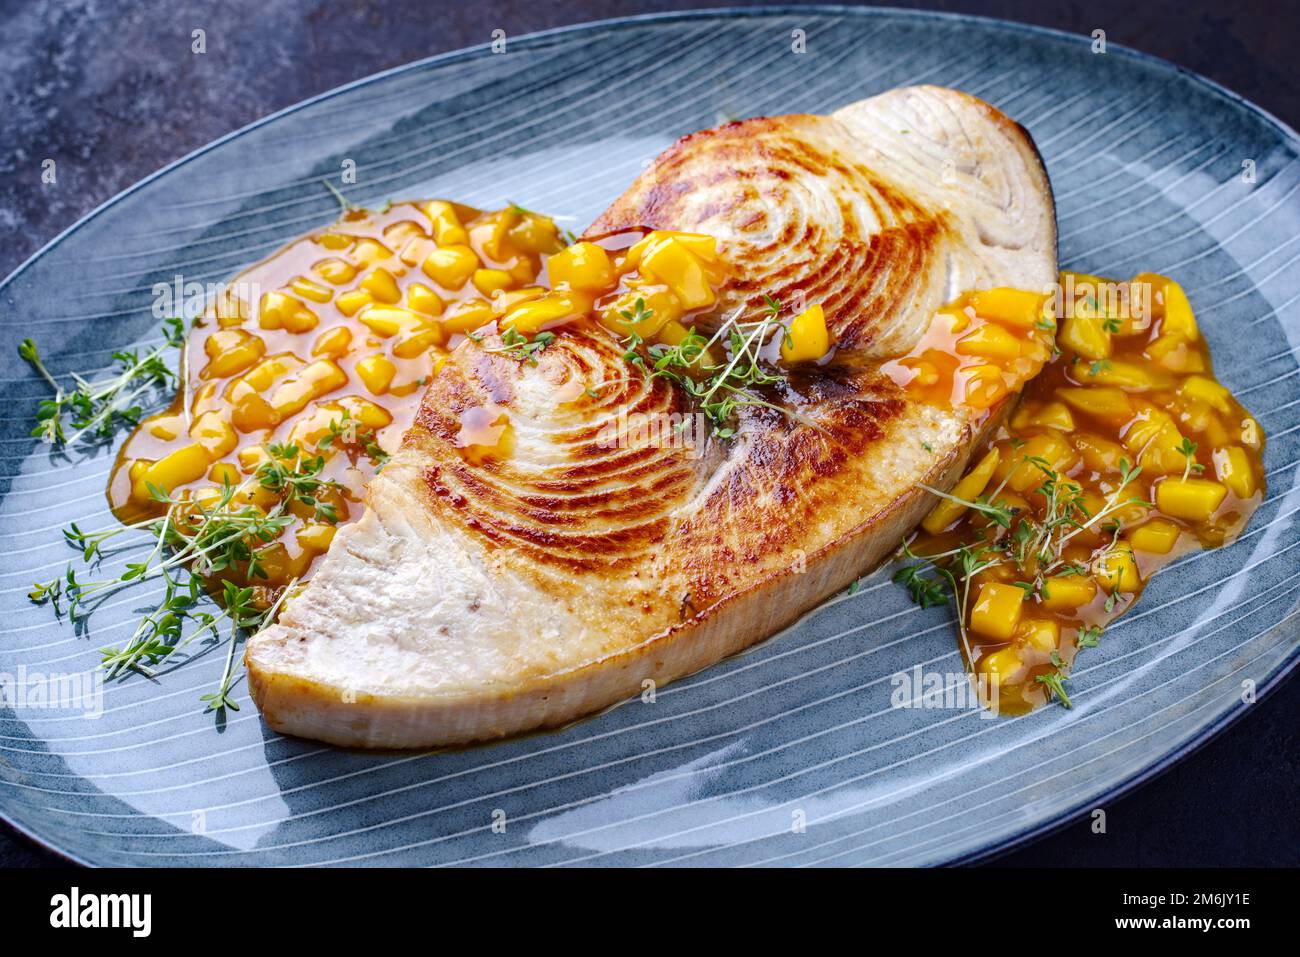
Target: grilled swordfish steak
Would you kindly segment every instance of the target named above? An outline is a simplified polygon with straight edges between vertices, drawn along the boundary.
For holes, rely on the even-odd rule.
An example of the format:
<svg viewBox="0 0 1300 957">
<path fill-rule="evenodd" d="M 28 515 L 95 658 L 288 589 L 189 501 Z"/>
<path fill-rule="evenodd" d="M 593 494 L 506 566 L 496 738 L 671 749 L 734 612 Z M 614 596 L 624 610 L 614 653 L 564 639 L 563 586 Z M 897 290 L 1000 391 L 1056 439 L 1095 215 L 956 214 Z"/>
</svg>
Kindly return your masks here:
<svg viewBox="0 0 1300 957">
<path fill-rule="evenodd" d="M 683 443 L 610 444 L 597 438 L 621 412 L 690 413 L 690 398 L 671 382 L 630 372 L 619 336 L 593 321 L 565 324 L 531 365 L 464 341 L 431 384 L 401 450 L 370 485 L 364 517 L 339 532 L 320 570 L 274 625 L 249 640 L 246 657 L 253 697 L 275 730 L 348 746 L 396 748 L 462 744 L 563 724 L 718 661 L 778 631 L 887 557 L 933 501 L 917 484 L 948 488 L 964 468 L 973 443 L 1000 417 L 911 400 L 879 366 L 915 346 L 938 309 L 965 291 L 1001 287 L 1043 290 L 1056 279 L 1054 210 L 1047 177 L 1028 133 L 993 107 L 963 92 L 917 86 L 858 101 L 832 114 L 750 119 L 687 136 L 661 155 L 587 231 L 589 237 L 638 226 L 711 234 L 731 267 L 713 321 L 740 307 L 760 315 L 766 296 L 821 304 L 837 350 L 831 362 L 792 373 L 769 396 L 775 406 L 739 406 L 733 436 L 690 448 Z M 509 456 L 476 460 L 455 446 L 464 410 L 491 406 L 504 412 L 513 436 Z"/>
</svg>

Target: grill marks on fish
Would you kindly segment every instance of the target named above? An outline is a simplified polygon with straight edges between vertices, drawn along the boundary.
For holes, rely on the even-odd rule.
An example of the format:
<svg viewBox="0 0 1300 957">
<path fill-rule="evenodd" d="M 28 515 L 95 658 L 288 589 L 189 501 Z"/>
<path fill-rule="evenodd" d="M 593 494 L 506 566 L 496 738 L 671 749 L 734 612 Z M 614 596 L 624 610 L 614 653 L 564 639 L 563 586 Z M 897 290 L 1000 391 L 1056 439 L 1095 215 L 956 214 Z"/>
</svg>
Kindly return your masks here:
<svg viewBox="0 0 1300 957">
<path fill-rule="evenodd" d="M 684 139 L 661 158 L 641 190 L 600 218 L 589 231 L 589 235 L 639 226 L 693 230 L 727 236 L 726 251 L 736 275 L 724 291 L 722 313 L 743 304 L 745 320 L 758 317 L 769 295 L 786 302 L 821 302 L 830 331 L 840 348 L 857 349 L 874 346 L 906 303 L 943 267 L 942 245 L 954 239 L 945 211 L 924 206 L 866 166 L 846 160 L 844 126 L 830 117 L 795 116 L 741 121 Z"/>
<path fill-rule="evenodd" d="M 719 468 L 718 478 L 673 528 L 669 538 L 670 562 L 687 568 L 686 586 L 696 607 L 704 609 L 726 596 L 738 581 L 751 577 L 757 568 L 792 569 L 803 565 L 811 556 L 804 550 L 815 538 L 809 531 L 824 523 L 827 511 L 840 508 L 856 489 L 868 485 L 879 460 L 873 459 L 873 448 L 896 440 L 909 407 L 891 383 L 868 370 L 832 367 L 794 378 L 780 390 L 785 404 L 800 415 L 796 420 L 768 408 L 749 407 L 741 409 L 739 445 Z"/>
<path fill-rule="evenodd" d="M 663 541 L 669 531 L 671 511 L 684 505 L 702 480 L 688 447 L 660 443 L 661 436 L 639 435 L 625 424 L 636 415 L 665 422 L 690 410 L 676 388 L 627 365 L 617 339 L 596 323 L 584 322 L 557 330 L 557 337 L 538 357 L 537 366 L 474 350 L 458 352 L 435 382 L 405 443 L 428 457 L 422 478 L 445 520 L 458 523 L 494 544 L 520 548 L 535 562 L 575 569 L 618 572 Z M 491 400 L 508 419 L 513 441 L 508 456 L 463 457 L 452 442 L 465 409 Z M 555 401 L 556 383 L 576 382 L 583 387 L 564 402 Z M 486 351 L 500 340 L 488 336 L 482 344 Z"/>
</svg>

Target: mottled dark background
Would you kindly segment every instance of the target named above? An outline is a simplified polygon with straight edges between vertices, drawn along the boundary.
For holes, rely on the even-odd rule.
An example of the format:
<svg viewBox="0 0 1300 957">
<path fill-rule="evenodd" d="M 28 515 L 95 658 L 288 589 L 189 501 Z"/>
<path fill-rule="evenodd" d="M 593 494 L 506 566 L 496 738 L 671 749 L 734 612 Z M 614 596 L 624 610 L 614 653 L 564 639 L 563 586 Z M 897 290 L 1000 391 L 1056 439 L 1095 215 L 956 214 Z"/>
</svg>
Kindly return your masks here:
<svg viewBox="0 0 1300 957">
<path fill-rule="evenodd" d="M 617 0 L 491 0 L 465 3 L 292 0 L 229 0 L 212 4 L 78 0 L 50 3 L 0 1 L 0 276 L 8 273 L 39 247 L 100 203 L 176 158 L 273 111 L 357 78 L 433 54 L 488 41 L 497 27 L 512 35 L 608 17 L 707 6 L 708 2 L 621 2 Z M 998 865 L 1295 865 L 1300 862 L 1300 680 L 1293 678 L 1263 698 L 1242 720 L 1171 770 L 1107 807 L 1107 834 L 1092 835 L 1088 820 L 1070 822 L 1053 834 L 1002 856 Z M 1144 50 L 1210 77 L 1300 128 L 1300 18 L 1292 2 L 1215 3 L 1192 0 L 1104 0 L 1058 3 L 1030 0 L 897 4 L 997 16 L 1084 34 L 1101 27 L 1110 41 Z M 43 865 L 59 860 L 0 825 L 0 865 Z M 58 162 L 58 187 L 40 185 L 40 162 L 49 156 Z M 195 27 L 206 30 L 207 55 L 191 55 L 190 34 Z"/>
</svg>

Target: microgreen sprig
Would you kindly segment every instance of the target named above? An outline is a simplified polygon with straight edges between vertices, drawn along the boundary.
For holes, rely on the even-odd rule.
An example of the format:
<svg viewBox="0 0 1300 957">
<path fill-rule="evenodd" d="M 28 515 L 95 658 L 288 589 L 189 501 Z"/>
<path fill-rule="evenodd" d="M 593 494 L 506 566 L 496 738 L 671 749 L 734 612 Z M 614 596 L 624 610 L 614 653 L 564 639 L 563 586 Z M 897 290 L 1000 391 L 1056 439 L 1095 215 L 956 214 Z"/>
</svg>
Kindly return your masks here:
<svg viewBox="0 0 1300 957">
<path fill-rule="evenodd" d="M 816 428 L 817 424 L 790 409 L 764 399 L 753 390 L 780 384 L 787 377 L 763 357 L 762 350 L 776 333 L 789 340 L 788 328 L 779 320 L 783 307 L 779 300 L 766 294 L 764 309 L 759 319 L 745 323 L 739 321 L 745 307 L 739 307 L 724 320 L 710 339 L 706 339 L 692 328 L 677 344 L 657 343 L 647 345 L 634 328 L 624 340 L 625 352 L 623 358 L 630 364 L 646 370 L 646 357 L 650 360 L 649 375 L 670 380 L 691 397 L 711 423 L 715 437 L 728 438 L 735 435 L 734 416 L 737 409 L 744 406 L 768 408 Z M 644 323 L 655 314 L 638 298 L 631 308 L 621 311 L 620 315 L 634 326 Z M 718 344 L 725 346 L 729 358 L 721 363 L 714 361 L 712 347 Z"/>
<path fill-rule="evenodd" d="M 1191 473 L 1203 473 L 1205 466 L 1195 461 L 1195 454 L 1198 448 L 1198 443 L 1184 437 L 1181 444 L 1176 450 L 1185 458 L 1185 465 L 1182 478 L 1185 482 Z"/>
<path fill-rule="evenodd" d="M 343 409 L 340 418 L 333 419 L 328 423 L 326 433 L 316 441 L 317 450 L 324 451 L 337 448 L 357 448 L 365 454 L 376 467 L 376 472 L 382 471 L 392 457 L 379 446 L 376 432 L 372 429 L 360 429 L 348 409 Z"/>
<path fill-rule="evenodd" d="M 1123 458 L 1117 463 L 1119 481 L 1095 510 L 1090 510 L 1081 485 L 1061 475 L 1050 462 L 1039 456 L 1020 454 L 997 486 L 972 501 L 922 484 L 924 490 L 964 507 L 985 519 L 985 526 L 974 540 L 937 554 L 917 555 L 905 539 L 900 556 L 915 563 L 901 566 L 894 579 L 906 585 L 914 601 L 926 608 L 952 598 L 957 608 L 959 633 L 968 661 L 972 660 L 964 615 L 969 603 L 971 578 L 997 565 L 1007 565 L 1019 579 L 1013 583 L 1025 591 L 1025 598 L 1050 599 L 1053 580 L 1063 577 L 1089 574 L 1088 566 L 1067 557 L 1067 545 L 1077 536 L 1095 527 L 1111 535 L 1110 547 L 1115 547 L 1123 528 L 1122 511 L 1131 506 L 1152 507 L 1130 491 L 1143 472 Z M 999 498 L 1013 475 L 1023 475 L 1025 469 L 1033 469 L 1041 476 L 1035 491 L 1042 504 L 1036 511 L 1011 508 Z M 1067 708 L 1072 706 L 1063 684 L 1068 679 L 1066 662 L 1057 659 L 1055 672 L 1034 679 Z M 1075 650 L 1097 645 L 1102 630 L 1098 626 L 1080 628 Z M 1110 591 L 1103 606 L 1109 615 L 1127 598 L 1117 588 Z M 1024 444 L 1013 440 L 1010 447 L 1017 452 Z"/>
<path fill-rule="evenodd" d="M 268 457 L 258 468 L 255 477 L 262 488 L 286 497 L 291 502 L 295 501 L 313 509 L 316 520 L 335 524 L 339 519 L 335 506 L 320 497 L 319 492 L 323 489 L 339 490 L 337 481 L 320 478 L 326 461 L 322 455 L 306 456 L 295 443 L 265 445 Z"/>
<path fill-rule="evenodd" d="M 556 339 L 556 334 L 548 331 L 537 332 L 531 339 L 509 326 L 501 335 L 502 347 L 485 350 L 488 354 L 497 354 L 521 362 L 526 362 L 532 366 L 538 365 L 537 355 Z"/>
<path fill-rule="evenodd" d="M 98 441 L 109 438 L 120 424 L 134 425 L 144 413 L 140 402 L 149 394 L 176 385 L 177 377 L 164 359 L 168 349 L 182 347 L 184 340 L 184 322 L 177 317 L 163 322 L 164 343 L 142 355 L 137 351 L 119 351 L 111 354 L 116 367 L 114 374 L 102 379 L 90 380 L 76 373 L 72 373 L 73 387 L 67 390 L 46 367 L 35 342 L 27 337 L 18 346 L 18 353 L 51 388 L 54 397 L 41 401 L 37 413 L 37 423 L 30 434 L 48 444 L 70 447 L 83 440 Z"/>
<path fill-rule="evenodd" d="M 82 621 L 97 603 L 122 587 L 162 578 L 163 594 L 153 610 L 144 615 L 124 646 L 100 648 L 101 666 L 111 678 L 132 671 L 153 677 L 157 664 L 205 635 L 220 641 L 219 625 L 230 622 L 226 665 L 217 689 L 201 697 L 209 710 L 238 709 L 230 694 L 234 679 L 234 645 L 245 635 L 271 622 L 294 583 L 281 590 L 276 602 L 264 610 L 257 607 L 254 587 L 223 580 L 222 609 L 216 614 L 202 610 L 203 577 L 238 569 L 246 580 L 266 577 L 261 553 L 295 518 L 287 509 L 290 495 L 319 488 L 324 482 L 287 468 L 281 456 L 280 471 L 260 472 L 237 486 L 225 483 L 216 499 L 207 503 L 173 495 L 156 486 L 148 486 L 153 498 L 168 507 L 163 517 L 103 530 L 86 531 L 74 523 L 64 530 L 65 539 L 87 565 L 95 568 L 106 556 L 105 544 L 124 532 L 146 530 L 154 537 L 154 546 L 144 560 L 126 563 L 120 576 L 96 580 L 81 578 L 70 563 L 62 577 L 36 585 L 28 595 L 35 604 L 52 603 L 58 615 L 65 611 L 75 621 Z M 262 478 L 279 487 L 286 496 L 267 511 L 238 500 Z"/>
</svg>

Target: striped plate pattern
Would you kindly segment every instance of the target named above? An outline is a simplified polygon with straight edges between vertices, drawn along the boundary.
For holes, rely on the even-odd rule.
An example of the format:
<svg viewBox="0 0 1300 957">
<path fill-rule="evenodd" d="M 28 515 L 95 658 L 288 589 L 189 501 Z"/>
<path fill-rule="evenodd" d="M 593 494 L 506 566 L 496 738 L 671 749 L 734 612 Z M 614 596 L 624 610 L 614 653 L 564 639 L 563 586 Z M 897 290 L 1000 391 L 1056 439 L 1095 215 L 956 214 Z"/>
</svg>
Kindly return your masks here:
<svg viewBox="0 0 1300 957">
<path fill-rule="evenodd" d="M 20 337 L 35 336 L 56 373 L 104 367 L 113 349 L 155 341 L 154 283 L 221 280 L 338 211 L 321 182 L 355 161 L 354 203 L 443 195 L 487 207 L 509 200 L 566 216 L 580 229 L 675 137 L 735 116 L 830 109 L 898 85 L 937 82 L 982 96 L 1025 124 L 1041 147 L 1058 197 L 1063 267 L 1121 276 L 1147 269 L 1175 275 L 1190 292 L 1224 379 L 1259 417 L 1268 433 L 1269 496 L 1246 534 L 1228 549 L 1190 556 L 1156 578 L 1138 607 L 1082 658 L 1072 684 L 1075 709 L 1051 708 L 1013 720 L 985 720 L 977 710 L 892 707 L 897 673 L 959 671 L 948 611 L 920 611 L 880 572 L 747 654 L 565 730 L 475 749 L 425 754 L 355 754 L 269 733 L 239 685 L 240 709 L 218 724 L 197 699 L 220 675 L 223 653 L 207 649 L 152 682 L 135 677 L 104 687 L 97 714 L 14 702 L 0 710 L 0 810 L 21 828 L 78 860 L 99 864 L 218 865 L 918 865 L 972 858 L 1022 838 L 1132 785 L 1228 721 L 1295 663 L 1300 571 L 1300 407 L 1296 336 L 1300 333 L 1300 171 L 1297 136 L 1252 106 L 1193 76 L 1120 48 L 1094 54 L 1088 39 L 969 18 L 828 8 L 640 18 L 509 39 L 504 54 L 480 47 L 408 66 L 324 95 L 219 141 L 130 190 L 70 229 L 0 286 L 0 391 L 9 414 L 0 426 L 0 602 L 3 608 L 0 673 L 86 673 L 100 648 L 128 637 L 145 595 L 115 595 L 78 631 L 25 599 L 31 582 L 58 574 L 69 557 L 58 530 L 73 519 L 86 528 L 110 524 L 102 492 L 112 450 L 58 455 L 25 435 L 44 388 L 14 354 Z M 107 564 L 140 556 L 139 541 Z"/>
</svg>

